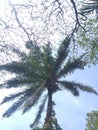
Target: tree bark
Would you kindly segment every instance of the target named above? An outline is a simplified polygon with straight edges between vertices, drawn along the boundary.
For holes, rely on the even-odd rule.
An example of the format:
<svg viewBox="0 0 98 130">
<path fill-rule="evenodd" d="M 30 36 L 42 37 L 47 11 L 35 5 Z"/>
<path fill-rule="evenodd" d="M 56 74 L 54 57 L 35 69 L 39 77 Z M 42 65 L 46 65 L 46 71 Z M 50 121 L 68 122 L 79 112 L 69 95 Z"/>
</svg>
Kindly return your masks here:
<svg viewBox="0 0 98 130">
<path fill-rule="evenodd" d="M 44 124 L 44 126 L 43 130 L 47 130 L 47 126 L 48 127 L 52 129 L 53 128 L 52 123 L 52 113 L 53 109 L 52 98 L 52 92 L 49 92 L 48 90 L 48 102 L 47 107 L 46 116 Z"/>
</svg>

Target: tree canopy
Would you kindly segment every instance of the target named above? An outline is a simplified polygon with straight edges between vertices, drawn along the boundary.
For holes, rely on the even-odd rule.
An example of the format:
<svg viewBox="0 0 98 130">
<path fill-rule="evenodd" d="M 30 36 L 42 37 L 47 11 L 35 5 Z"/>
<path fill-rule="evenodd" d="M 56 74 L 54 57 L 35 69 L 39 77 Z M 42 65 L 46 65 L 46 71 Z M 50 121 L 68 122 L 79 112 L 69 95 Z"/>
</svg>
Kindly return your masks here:
<svg viewBox="0 0 98 130">
<path fill-rule="evenodd" d="M 5 71 L 5 73 L 7 72 L 11 74 L 15 74 L 15 76 L 5 81 L 4 83 L 0 84 L 1 89 L 5 88 L 9 89 L 13 87 L 14 88 L 22 88 L 19 92 L 10 95 L 4 98 L 1 104 L 3 104 L 10 101 L 15 100 L 15 101 L 11 107 L 3 114 L 3 117 L 10 117 L 16 110 L 21 109 L 23 110 L 23 114 L 29 110 L 38 103 L 39 107 L 39 108 L 34 121 L 31 125 L 31 127 L 37 127 L 40 120 L 44 108 L 47 101 L 47 105 L 45 121 L 43 127 L 44 130 L 48 130 L 46 129 L 48 128 L 52 129 L 54 125 L 53 123 L 54 115 L 54 111 L 53 107 L 55 103 L 53 100 L 53 95 L 57 92 L 61 90 L 67 90 L 71 92 L 74 96 L 79 96 L 79 92 L 80 90 L 92 93 L 98 95 L 98 93 L 91 87 L 87 85 L 82 84 L 75 81 L 67 81 L 66 78 L 67 75 L 72 73 L 76 70 L 78 69 L 82 69 L 86 66 L 86 62 L 83 60 L 83 56 L 86 54 L 82 55 L 81 54 L 78 58 L 70 57 L 72 58 L 69 57 L 70 47 L 70 40 L 72 35 L 68 35 L 70 36 L 66 37 L 59 47 L 56 55 L 53 55 L 53 52 L 52 47 L 50 42 L 49 42 L 41 47 L 35 45 L 34 47 L 32 44 L 32 48 L 29 48 L 29 52 L 28 53 L 22 52 L 18 50 L 16 53 L 20 57 L 18 61 L 11 61 L 11 62 L 0 65 L 0 72 Z M 39 102 L 40 99 L 43 99 L 40 101 L 40 105 Z"/>
<path fill-rule="evenodd" d="M 66 81 L 67 75 L 73 73 L 77 69 L 83 69 L 88 64 L 97 64 L 98 60 L 98 47 L 97 43 L 98 39 L 97 36 L 98 32 L 97 17 L 97 1 L 94 0 L 91 4 L 89 0 L 85 4 L 83 0 L 76 1 L 78 0 L 34 0 L 26 0 L 18 2 L 12 0 L 8 0 L 5 5 L 5 11 L 4 15 L 0 19 L 0 70 L 1 74 L 11 74 L 12 76 L 11 78 L 2 83 L 0 83 L 0 87 L 9 89 L 13 87 L 16 88 L 21 88 L 21 91 L 4 98 L 1 104 L 11 101 L 15 99 L 16 101 L 3 115 L 3 117 L 9 117 L 17 110 L 21 108 L 24 114 L 26 112 L 38 103 L 39 107 L 39 108 L 34 121 L 31 125 L 31 127 L 36 127 L 40 121 L 41 115 L 44 110 L 45 104 L 47 103 L 46 115 L 45 120 L 43 126 L 44 130 L 46 130 L 48 126 L 51 130 L 54 126 L 53 121 L 54 108 L 53 107 L 55 103 L 53 100 L 53 95 L 57 92 L 65 89 L 71 92 L 75 96 L 79 96 L 80 90 L 89 92 L 97 95 L 97 92 L 91 87 L 87 85 L 82 84 L 75 81 Z M 39 105 L 40 98 L 41 100 Z"/>
<path fill-rule="evenodd" d="M 95 111 L 96 110 L 92 111 L 89 113 L 87 113 L 87 120 L 86 118 L 87 121 L 85 130 L 97 130 L 98 128 L 98 111 L 97 110 Z"/>
</svg>

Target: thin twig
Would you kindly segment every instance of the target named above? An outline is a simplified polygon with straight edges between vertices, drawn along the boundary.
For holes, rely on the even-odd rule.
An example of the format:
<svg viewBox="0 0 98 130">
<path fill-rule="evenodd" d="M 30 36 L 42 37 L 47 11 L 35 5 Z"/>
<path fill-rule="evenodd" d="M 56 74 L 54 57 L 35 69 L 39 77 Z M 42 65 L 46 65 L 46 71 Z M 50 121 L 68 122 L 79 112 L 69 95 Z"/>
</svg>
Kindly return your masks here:
<svg viewBox="0 0 98 130">
<path fill-rule="evenodd" d="M 15 9 L 13 5 L 10 1 L 11 0 L 8 0 L 9 3 L 13 10 L 16 20 L 17 21 L 19 25 L 23 30 L 26 34 L 29 40 L 30 42 L 31 40 L 31 39 L 28 32 L 26 30 L 22 25 L 17 15 L 16 9 Z"/>
</svg>

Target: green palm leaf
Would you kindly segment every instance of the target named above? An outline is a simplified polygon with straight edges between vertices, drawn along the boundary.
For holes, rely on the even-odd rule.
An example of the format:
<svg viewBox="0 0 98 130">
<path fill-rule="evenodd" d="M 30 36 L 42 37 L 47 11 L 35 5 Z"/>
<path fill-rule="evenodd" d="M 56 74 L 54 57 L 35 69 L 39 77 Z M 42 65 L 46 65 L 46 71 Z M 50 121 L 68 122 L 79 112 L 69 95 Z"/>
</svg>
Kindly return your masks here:
<svg viewBox="0 0 98 130">
<path fill-rule="evenodd" d="M 28 65 L 26 63 L 22 62 L 15 62 L 14 60 L 14 62 L 3 65 L 0 66 L 0 71 L 3 70 L 13 73 L 18 74 L 24 73 L 27 74 L 31 72 L 33 73 L 33 69 L 29 66 L 28 68 Z"/>
<path fill-rule="evenodd" d="M 79 96 L 79 92 L 77 88 L 70 82 L 64 81 L 58 81 L 59 84 L 60 82 L 60 87 L 69 91 L 75 96 Z"/>
<path fill-rule="evenodd" d="M 45 87 L 46 82 L 43 82 L 40 87 L 36 88 L 38 89 L 33 93 L 33 95 L 28 98 L 27 101 L 25 101 L 23 108 L 23 114 L 27 111 L 33 106 L 36 104 L 34 103 L 37 103 L 43 92 L 46 88 Z"/>
<path fill-rule="evenodd" d="M 77 69 L 84 69 L 85 64 L 86 66 L 86 61 L 85 63 L 82 59 L 84 55 L 84 53 L 81 57 L 80 55 L 80 58 L 75 59 L 72 61 L 69 59 L 65 65 L 60 71 L 57 76 L 59 78 L 64 77 L 62 76 L 67 76 L 69 74 L 73 72 Z"/>
<path fill-rule="evenodd" d="M 83 91 L 84 91 L 98 95 L 98 93 L 91 87 L 86 85 L 80 84 L 82 83 L 77 83 L 73 81 L 58 81 L 58 83 L 60 83 L 64 88 L 70 90 L 74 95 L 76 93 L 75 97 L 76 96 L 80 95 L 79 94 L 79 89 Z"/>
<path fill-rule="evenodd" d="M 47 98 L 47 94 L 46 97 L 45 95 L 39 107 L 39 109 L 36 115 L 36 117 L 34 121 L 30 126 L 32 127 L 30 128 L 33 128 L 37 126 L 38 126 L 39 120 L 40 122 L 41 115 L 44 109 Z"/>
<path fill-rule="evenodd" d="M 18 101 L 17 101 L 6 111 L 5 112 L 3 115 L 3 117 L 10 117 L 17 109 L 21 107 L 24 101 L 23 101 L 20 97 Z"/>
<path fill-rule="evenodd" d="M 69 50 L 68 50 L 70 42 L 70 38 L 68 37 L 67 36 L 61 44 L 59 48 L 57 53 L 57 57 L 55 63 L 55 67 L 54 68 L 56 73 L 58 70 L 59 70 L 62 64 L 68 55 Z"/>
<path fill-rule="evenodd" d="M 19 97 L 25 93 L 23 92 L 17 92 L 19 93 L 12 94 L 9 96 L 5 97 L 1 103 L 0 104 L 3 104 L 9 101 L 11 101 L 18 97 Z"/>
<path fill-rule="evenodd" d="M 7 82 L 5 82 L 1 84 L 0 85 L 1 90 L 3 88 L 10 88 L 14 87 L 15 88 L 21 86 L 21 87 L 27 84 L 30 84 L 31 82 L 31 81 L 27 79 L 23 79 L 23 77 L 22 76 L 18 76 L 16 77 L 11 79 L 6 81 Z"/>
</svg>

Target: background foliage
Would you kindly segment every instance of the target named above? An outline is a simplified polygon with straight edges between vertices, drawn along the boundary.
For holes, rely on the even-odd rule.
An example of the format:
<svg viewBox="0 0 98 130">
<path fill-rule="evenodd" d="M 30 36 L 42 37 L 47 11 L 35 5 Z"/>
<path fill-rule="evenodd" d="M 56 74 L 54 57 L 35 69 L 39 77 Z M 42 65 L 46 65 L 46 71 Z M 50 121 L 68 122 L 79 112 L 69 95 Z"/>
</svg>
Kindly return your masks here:
<svg viewBox="0 0 98 130">
<path fill-rule="evenodd" d="M 87 113 L 87 120 L 86 118 L 87 122 L 85 130 L 97 130 L 98 128 L 98 111 L 93 111 L 89 113 Z"/>
</svg>

